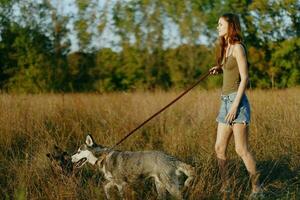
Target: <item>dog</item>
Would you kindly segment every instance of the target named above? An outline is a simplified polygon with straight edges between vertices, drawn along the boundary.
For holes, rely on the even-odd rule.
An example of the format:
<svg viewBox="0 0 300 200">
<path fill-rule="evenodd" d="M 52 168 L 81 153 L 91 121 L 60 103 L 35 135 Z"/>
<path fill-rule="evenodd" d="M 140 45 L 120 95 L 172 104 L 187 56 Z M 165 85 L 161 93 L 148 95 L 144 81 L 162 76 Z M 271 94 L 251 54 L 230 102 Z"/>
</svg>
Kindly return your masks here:
<svg viewBox="0 0 300 200">
<path fill-rule="evenodd" d="M 54 145 L 52 150 L 51 153 L 47 153 L 46 155 L 49 159 L 51 163 L 51 167 L 52 171 L 56 174 L 62 174 L 67 176 L 71 176 L 73 173 L 73 164 L 71 160 L 71 155 L 70 155 L 65 151 L 64 151 L 60 148 L 58 146 Z"/>
<path fill-rule="evenodd" d="M 87 135 L 86 138 L 85 143 L 79 147 L 77 153 L 71 156 L 72 161 L 76 168 L 81 168 L 86 163 L 94 165 L 102 171 L 107 182 L 104 186 L 104 189 L 107 199 L 110 199 L 109 189 L 116 186 L 122 199 L 124 198 L 124 194 L 123 190 L 126 185 L 134 182 L 141 178 L 143 179 L 152 177 L 155 183 L 158 199 L 166 199 L 166 192 L 168 191 L 170 195 L 178 199 L 182 199 L 186 195 L 182 194 L 187 191 L 192 185 L 196 175 L 193 167 L 171 156 L 159 151 L 121 151 L 113 150 L 95 143 L 91 135 Z M 180 182 L 184 176 L 184 183 Z"/>
</svg>

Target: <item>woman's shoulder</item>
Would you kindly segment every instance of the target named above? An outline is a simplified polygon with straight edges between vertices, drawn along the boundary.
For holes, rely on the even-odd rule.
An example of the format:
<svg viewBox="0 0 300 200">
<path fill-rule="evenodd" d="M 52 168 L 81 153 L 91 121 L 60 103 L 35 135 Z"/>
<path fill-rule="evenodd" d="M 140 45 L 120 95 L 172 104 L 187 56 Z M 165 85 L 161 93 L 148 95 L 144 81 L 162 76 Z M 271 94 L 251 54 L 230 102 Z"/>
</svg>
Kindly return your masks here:
<svg viewBox="0 0 300 200">
<path fill-rule="evenodd" d="M 233 45 L 233 56 L 236 57 L 240 55 L 246 55 L 246 53 L 245 46 L 241 43 L 236 43 L 234 44 Z"/>
</svg>

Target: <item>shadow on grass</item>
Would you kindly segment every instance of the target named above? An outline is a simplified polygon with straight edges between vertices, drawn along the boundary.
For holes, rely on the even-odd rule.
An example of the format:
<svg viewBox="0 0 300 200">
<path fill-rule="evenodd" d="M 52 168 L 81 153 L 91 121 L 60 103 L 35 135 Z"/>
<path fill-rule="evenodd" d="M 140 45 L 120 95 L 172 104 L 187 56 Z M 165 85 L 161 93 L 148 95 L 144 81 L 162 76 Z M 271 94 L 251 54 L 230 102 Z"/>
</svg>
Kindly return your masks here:
<svg viewBox="0 0 300 200">
<path fill-rule="evenodd" d="M 300 156 L 293 156 L 286 154 L 288 155 L 283 155 L 279 157 L 275 160 L 260 161 L 257 163 L 258 169 L 261 173 L 260 180 L 265 190 L 265 197 L 268 199 L 275 199 L 280 198 L 291 199 L 300 198 L 300 165 L 294 166 L 291 163 L 296 159 L 300 160 Z"/>
<path fill-rule="evenodd" d="M 273 160 L 257 161 L 257 168 L 261 175 L 259 180 L 263 187 L 263 197 L 257 199 L 300 199 L 300 155 L 290 154 L 283 155 Z M 244 164 L 241 159 L 228 160 L 230 177 L 230 187 L 232 191 L 229 197 L 225 198 L 219 191 L 221 183 L 217 168 L 218 168 L 216 162 L 210 162 L 211 173 L 215 173 L 216 177 L 210 174 L 206 174 L 200 171 L 198 173 L 199 176 L 205 176 L 205 178 L 201 177 L 202 183 L 210 187 L 203 187 L 211 190 L 203 190 L 196 192 L 193 199 L 202 195 L 201 199 L 249 199 L 249 196 L 251 192 L 251 186 L 248 173 Z M 202 188 L 201 186 L 197 186 Z"/>
</svg>

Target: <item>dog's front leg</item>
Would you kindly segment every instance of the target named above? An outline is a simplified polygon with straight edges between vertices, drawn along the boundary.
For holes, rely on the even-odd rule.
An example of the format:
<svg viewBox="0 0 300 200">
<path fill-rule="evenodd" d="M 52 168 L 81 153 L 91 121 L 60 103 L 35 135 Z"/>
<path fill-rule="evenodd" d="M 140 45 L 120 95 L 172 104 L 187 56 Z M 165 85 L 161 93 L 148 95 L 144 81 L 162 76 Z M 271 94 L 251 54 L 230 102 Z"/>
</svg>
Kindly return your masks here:
<svg viewBox="0 0 300 200">
<path fill-rule="evenodd" d="M 116 184 L 117 187 L 120 195 L 121 199 L 125 199 L 124 196 L 124 187 L 127 185 L 126 182 L 123 182 L 119 184 Z"/>
<path fill-rule="evenodd" d="M 104 189 L 106 197 L 108 200 L 111 199 L 110 196 L 109 191 L 111 187 L 115 185 L 116 184 L 111 181 L 109 181 L 104 185 Z"/>
</svg>

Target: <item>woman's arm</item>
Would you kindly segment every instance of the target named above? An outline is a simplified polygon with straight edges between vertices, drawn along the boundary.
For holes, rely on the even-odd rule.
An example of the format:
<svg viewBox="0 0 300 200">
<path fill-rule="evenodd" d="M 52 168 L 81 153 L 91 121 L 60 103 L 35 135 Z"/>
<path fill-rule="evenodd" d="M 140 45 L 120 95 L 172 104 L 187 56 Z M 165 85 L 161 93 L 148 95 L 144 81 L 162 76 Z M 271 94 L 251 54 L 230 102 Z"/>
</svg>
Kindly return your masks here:
<svg viewBox="0 0 300 200">
<path fill-rule="evenodd" d="M 243 95 L 246 89 L 249 77 L 248 72 L 247 59 L 244 47 L 240 44 L 235 44 L 235 46 L 233 50 L 233 56 L 236 58 L 240 75 L 241 80 L 238 88 L 237 95 L 233 103 L 234 106 L 238 107 L 238 106 Z"/>
</svg>

